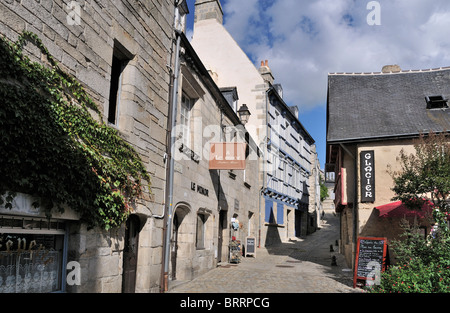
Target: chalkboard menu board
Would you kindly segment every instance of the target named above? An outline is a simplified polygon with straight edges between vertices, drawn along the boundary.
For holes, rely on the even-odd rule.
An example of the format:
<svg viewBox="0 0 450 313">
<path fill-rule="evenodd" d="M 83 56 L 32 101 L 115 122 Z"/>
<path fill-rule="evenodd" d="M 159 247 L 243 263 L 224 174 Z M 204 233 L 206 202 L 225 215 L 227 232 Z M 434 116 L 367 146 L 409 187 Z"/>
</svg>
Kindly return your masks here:
<svg viewBox="0 0 450 313">
<path fill-rule="evenodd" d="M 363 237 L 358 239 L 355 268 L 354 281 L 354 286 L 355 288 L 358 280 L 366 280 L 373 279 L 375 275 L 381 273 L 376 273 L 376 271 L 381 272 L 385 270 L 385 266 L 387 247 L 387 238 L 379 238 Z"/>
<path fill-rule="evenodd" d="M 247 237 L 246 240 L 246 255 L 251 255 L 255 256 L 256 254 L 256 238 L 252 237 Z"/>
</svg>

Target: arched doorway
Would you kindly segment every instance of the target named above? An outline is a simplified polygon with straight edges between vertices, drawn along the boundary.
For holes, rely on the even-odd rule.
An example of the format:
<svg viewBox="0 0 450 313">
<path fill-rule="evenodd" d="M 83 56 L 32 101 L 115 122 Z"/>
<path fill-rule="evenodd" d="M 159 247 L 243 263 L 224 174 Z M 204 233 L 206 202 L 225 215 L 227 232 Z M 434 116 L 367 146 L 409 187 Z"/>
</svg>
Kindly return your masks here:
<svg viewBox="0 0 450 313">
<path fill-rule="evenodd" d="M 123 266 L 122 289 L 122 293 L 135 293 L 136 283 L 137 263 L 138 257 L 139 237 L 139 233 L 141 229 L 141 223 L 139 217 L 136 215 L 131 215 L 127 221 L 126 225 L 124 242 L 123 259 Z"/>
</svg>

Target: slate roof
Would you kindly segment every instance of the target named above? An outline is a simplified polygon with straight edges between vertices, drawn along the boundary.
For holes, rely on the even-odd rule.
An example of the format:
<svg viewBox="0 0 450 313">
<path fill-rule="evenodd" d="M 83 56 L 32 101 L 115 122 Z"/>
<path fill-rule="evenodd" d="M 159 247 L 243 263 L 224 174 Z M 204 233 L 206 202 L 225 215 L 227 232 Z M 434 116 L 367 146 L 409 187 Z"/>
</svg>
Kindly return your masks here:
<svg viewBox="0 0 450 313">
<path fill-rule="evenodd" d="M 282 107 L 285 114 L 290 115 L 290 123 L 292 123 L 294 128 L 299 131 L 305 141 L 310 145 L 316 144 L 313 138 L 303 125 L 299 120 L 298 115 L 293 112 L 280 95 L 277 89 L 275 86 L 271 86 L 268 92 L 269 94 L 269 98 L 273 105 L 275 103 Z"/>
<path fill-rule="evenodd" d="M 442 95 L 446 99 L 450 99 L 450 67 L 429 70 L 411 71 L 404 71 L 396 73 L 335 73 L 328 76 L 327 131 L 327 140 L 328 144 L 358 141 L 369 141 L 375 139 L 401 137 L 414 137 L 421 133 L 450 131 L 450 109 L 427 109 L 426 96 Z"/>
</svg>

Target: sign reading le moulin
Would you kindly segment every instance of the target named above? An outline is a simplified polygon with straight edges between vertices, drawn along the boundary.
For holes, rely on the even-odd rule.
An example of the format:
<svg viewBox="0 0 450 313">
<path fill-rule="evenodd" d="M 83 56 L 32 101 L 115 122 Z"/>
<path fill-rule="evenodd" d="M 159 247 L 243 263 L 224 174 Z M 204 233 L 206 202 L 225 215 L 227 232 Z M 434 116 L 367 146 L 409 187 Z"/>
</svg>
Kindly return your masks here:
<svg viewBox="0 0 450 313">
<path fill-rule="evenodd" d="M 360 155 L 361 180 L 361 202 L 375 202 L 375 166 L 374 151 L 362 151 Z"/>
</svg>

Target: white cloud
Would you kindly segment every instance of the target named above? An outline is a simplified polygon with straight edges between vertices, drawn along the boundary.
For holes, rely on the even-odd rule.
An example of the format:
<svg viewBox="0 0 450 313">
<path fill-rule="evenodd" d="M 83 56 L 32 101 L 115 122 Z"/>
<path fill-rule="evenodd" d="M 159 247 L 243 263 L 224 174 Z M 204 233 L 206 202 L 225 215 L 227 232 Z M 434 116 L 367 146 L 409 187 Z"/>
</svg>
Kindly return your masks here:
<svg viewBox="0 0 450 313">
<path fill-rule="evenodd" d="M 248 39 L 250 37 L 258 37 L 258 34 L 255 32 L 249 32 L 249 28 L 254 30 L 254 24 L 258 22 L 259 16 L 259 4 L 258 0 L 228 0 L 223 7 L 225 18 L 226 25 L 228 30 L 233 36 L 236 41 L 241 42 Z"/>
<path fill-rule="evenodd" d="M 222 2 L 226 16 L 225 25 L 232 35 L 258 66 L 260 60 L 267 59 L 277 81 L 282 84 L 286 101 L 292 105 L 297 105 L 303 110 L 324 104 L 326 100 L 327 76 L 328 72 L 363 72 L 380 71 L 384 64 L 398 64 L 404 69 L 432 68 L 450 65 L 450 0 L 380 0 L 381 10 L 381 26 L 369 26 L 365 20 L 370 12 L 366 7 L 369 0 L 236 0 L 227 0 Z"/>
</svg>

